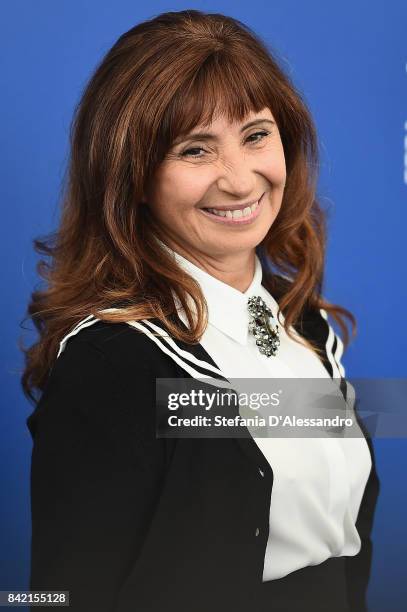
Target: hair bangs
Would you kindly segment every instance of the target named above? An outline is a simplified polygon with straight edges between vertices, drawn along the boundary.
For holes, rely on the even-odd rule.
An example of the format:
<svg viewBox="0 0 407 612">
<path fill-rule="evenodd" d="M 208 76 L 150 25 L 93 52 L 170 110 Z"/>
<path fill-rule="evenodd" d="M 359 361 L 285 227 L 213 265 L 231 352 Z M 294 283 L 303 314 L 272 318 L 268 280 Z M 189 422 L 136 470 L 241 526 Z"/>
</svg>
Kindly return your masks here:
<svg viewBox="0 0 407 612">
<path fill-rule="evenodd" d="M 251 112 L 258 112 L 269 106 L 272 97 L 268 80 L 262 77 L 262 72 L 257 69 L 247 60 L 244 66 L 238 66 L 234 57 L 223 51 L 214 51 L 202 61 L 193 78 L 184 81 L 168 104 L 162 123 L 162 141 L 170 148 L 176 139 L 187 134 L 198 126 L 204 128 L 209 127 L 213 120 L 221 116 L 226 116 L 229 122 L 240 122 Z"/>
</svg>

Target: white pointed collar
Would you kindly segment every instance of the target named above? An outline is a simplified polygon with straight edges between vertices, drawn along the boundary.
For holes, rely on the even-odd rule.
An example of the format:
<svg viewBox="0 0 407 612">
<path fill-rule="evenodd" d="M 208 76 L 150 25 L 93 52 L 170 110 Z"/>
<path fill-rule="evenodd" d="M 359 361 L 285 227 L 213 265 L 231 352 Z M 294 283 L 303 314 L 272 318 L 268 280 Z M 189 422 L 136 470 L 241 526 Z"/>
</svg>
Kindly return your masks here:
<svg viewBox="0 0 407 612">
<path fill-rule="evenodd" d="M 264 297 L 264 289 L 262 285 L 262 267 L 259 257 L 255 253 L 255 271 L 251 284 L 245 292 L 240 291 L 212 276 L 160 241 L 159 242 L 173 254 L 178 264 L 198 282 L 202 290 L 208 305 L 208 322 L 241 344 L 247 344 L 249 317 L 247 301 L 249 297 L 257 295 Z"/>
</svg>

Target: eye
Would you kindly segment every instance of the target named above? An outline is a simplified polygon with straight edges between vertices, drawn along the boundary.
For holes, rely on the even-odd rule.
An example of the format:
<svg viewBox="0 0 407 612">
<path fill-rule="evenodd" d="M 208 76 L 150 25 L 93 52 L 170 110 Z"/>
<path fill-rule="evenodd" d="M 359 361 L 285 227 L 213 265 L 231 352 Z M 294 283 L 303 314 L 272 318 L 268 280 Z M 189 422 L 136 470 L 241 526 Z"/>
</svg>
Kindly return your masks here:
<svg viewBox="0 0 407 612">
<path fill-rule="evenodd" d="M 203 157 L 200 155 L 191 155 L 191 152 L 197 151 L 201 151 L 205 150 L 201 147 L 194 147 L 185 150 L 179 154 L 183 157 L 187 157 L 198 158 Z M 264 131 L 259 131 L 257 132 L 252 134 L 245 140 L 248 140 L 253 137 L 257 136 L 261 136 L 261 138 L 253 141 L 254 140 L 249 141 L 252 143 L 256 143 L 258 142 L 270 134 L 270 132 Z"/>
<path fill-rule="evenodd" d="M 254 133 L 249 136 L 248 138 L 250 138 L 254 136 L 260 136 L 265 137 L 269 135 L 269 132 L 265 131 L 260 131 L 255 133 Z M 256 140 L 254 141 L 250 141 L 253 142 L 257 142 L 260 140 Z M 259 139 L 262 140 L 263 138 Z"/>
<path fill-rule="evenodd" d="M 196 151 L 203 150 L 203 148 L 201 147 L 195 147 L 186 150 L 181 153 L 182 158 L 183 157 L 187 157 L 191 156 L 194 157 L 198 157 L 195 155 L 191 155 L 191 152 Z"/>
</svg>

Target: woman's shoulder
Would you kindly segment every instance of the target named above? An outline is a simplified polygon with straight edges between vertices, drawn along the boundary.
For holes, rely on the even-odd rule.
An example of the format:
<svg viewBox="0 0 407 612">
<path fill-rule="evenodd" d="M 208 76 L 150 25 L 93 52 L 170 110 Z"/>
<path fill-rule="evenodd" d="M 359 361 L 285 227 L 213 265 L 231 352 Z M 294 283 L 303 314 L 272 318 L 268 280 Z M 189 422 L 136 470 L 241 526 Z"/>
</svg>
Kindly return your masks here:
<svg viewBox="0 0 407 612">
<path fill-rule="evenodd" d="M 28 419 L 27 424 L 32 434 L 38 415 L 49 414 L 56 409 L 59 415 L 65 414 L 68 418 L 91 419 L 95 421 L 106 420 L 106 415 L 114 419 L 119 412 L 138 401 L 153 406 L 154 400 L 156 377 L 177 377 L 176 365 L 143 333 L 126 323 L 114 323 L 103 321 L 97 321 L 67 338 L 60 354 L 55 359 L 49 372 L 47 381 L 33 413 Z"/>
<path fill-rule="evenodd" d="M 341 338 L 336 332 L 329 319 L 329 314 L 323 307 L 307 302 L 303 307 L 295 322 L 292 325 L 294 329 L 301 337 L 310 342 L 319 349 L 322 361 L 331 376 L 340 378 L 345 375 L 345 370 L 341 360 L 344 349 L 344 345 Z M 267 281 L 266 288 L 271 287 L 273 296 L 279 304 L 283 296 L 289 291 L 292 286 L 293 280 L 286 276 L 276 274 L 271 277 L 267 277 Z"/>
<path fill-rule="evenodd" d="M 308 302 L 303 305 L 302 310 L 294 326 L 300 333 L 311 336 L 316 336 L 316 341 L 320 336 L 324 337 L 329 326 L 328 316 L 326 310 Z M 265 278 L 265 287 L 271 294 L 278 304 L 293 286 L 293 280 L 287 276 L 279 274 L 274 274 Z"/>
<path fill-rule="evenodd" d="M 55 368 L 59 363 L 72 364 L 72 355 L 76 358 L 89 359 L 93 355 L 93 361 L 102 361 L 121 374 L 127 371 L 135 376 L 138 370 L 146 371 L 149 366 L 155 371 L 163 365 L 164 354 L 156 349 L 155 344 L 148 334 L 151 330 L 142 325 L 143 331 L 126 322 L 120 323 L 98 320 L 81 328 L 70 337 L 69 333 L 61 342 L 60 354 L 55 363 Z M 160 330 L 161 342 L 165 341 L 166 332 L 161 326 Z M 168 360 L 164 360 L 168 368 Z"/>
</svg>

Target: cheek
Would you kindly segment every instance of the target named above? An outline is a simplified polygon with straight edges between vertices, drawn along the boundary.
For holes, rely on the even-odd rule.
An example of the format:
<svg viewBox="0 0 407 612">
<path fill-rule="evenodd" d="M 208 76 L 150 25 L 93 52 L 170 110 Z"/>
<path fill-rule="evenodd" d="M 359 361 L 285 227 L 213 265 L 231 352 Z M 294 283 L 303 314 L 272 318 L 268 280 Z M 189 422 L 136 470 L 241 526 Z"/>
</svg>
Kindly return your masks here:
<svg viewBox="0 0 407 612">
<path fill-rule="evenodd" d="M 286 180 L 286 167 L 284 151 L 281 141 L 279 141 L 272 149 L 270 157 L 268 161 L 267 168 L 265 173 L 269 181 L 273 184 L 275 188 L 283 188 L 285 184 Z"/>
<path fill-rule="evenodd" d="M 150 200 L 155 211 L 161 216 L 170 215 L 176 213 L 185 213 L 201 201 L 205 194 L 207 183 L 203 174 L 196 171 L 191 172 L 191 168 L 173 166 L 164 169 L 155 176 L 153 189 L 150 192 Z"/>
</svg>

